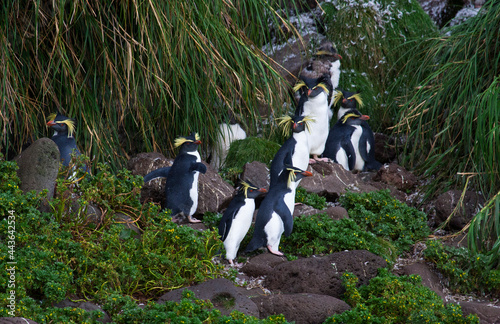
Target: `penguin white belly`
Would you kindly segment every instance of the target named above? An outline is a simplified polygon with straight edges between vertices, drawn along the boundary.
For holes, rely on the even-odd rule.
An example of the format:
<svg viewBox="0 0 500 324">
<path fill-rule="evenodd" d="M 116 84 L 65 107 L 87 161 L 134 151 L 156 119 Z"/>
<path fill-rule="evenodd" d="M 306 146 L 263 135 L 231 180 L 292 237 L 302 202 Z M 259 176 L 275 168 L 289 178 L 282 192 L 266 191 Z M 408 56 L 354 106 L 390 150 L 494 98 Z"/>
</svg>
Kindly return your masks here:
<svg viewBox="0 0 500 324">
<path fill-rule="evenodd" d="M 354 149 L 355 159 L 355 163 L 354 170 L 357 170 L 362 171 L 365 163 L 361 156 L 360 152 L 359 147 L 360 138 L 362 134 L 362 130 L 361 126 L 357 125 L 354 125 L 355 129 L 352 135 L 351 136 L 351 141 Z"/>
<path fill-rule="evenodd" d="M 275 212 L 273 212 L 271 218 L 264 228 L 267 238 L 267 245 L 271 246 L 272 250 L 277 251 L 279 250 L 279 245 L 281 237 L 284 231 L 284 225 L 282 221 L 280 216 Z"/>
<path fill-rule="evenodd" d="M 212 159 L 211 164 L 217 171 L 224 162 L 231 143 L 236 140 L 245 139 L 246 137 L 246 133 L 239 124 L 230 125 L 225 123 L 219 125 L 220 132 L 217 138 L 217 141 L 212 149 Z"/>
<path fill-rule="evenodd" d="M 296 182 L 295 182 L 291 184 L 291 192 L 285 194 L 284 197 L 284 201 L 286 205 L 290 211 L 291 215 L 293 215 L 295 204 L 295 195 L 296 189 L 295 191 L 296 186 Z"/>
<path fill-rule="evenodd" d="M 339 84 L 340 72 L 340 61 L 338 60 L 334 62 L 333 62 L 330 67 L 330 72 L 331 78 L 332 88 L 335 89 L 337 88 Z"/>
<path fill-rule="evenodd" d="M 226 252 L 226 257 L 228 260 L 232 260 L 236 257 L 241 241 L 243 240 L 251 225 L 255 208 L 255 203 L 253 199 L 245 199 L 245 205 L 241 207 L 234 219 L 232 220 L 231 227 L 227 236 L 224 241 L 224 245 Z"/>
<path fill-rule="evenodd" d="M 306 131 L 309 135 L 308 139 L 309 145 L 309 153 L 319 155 L 323 153 L 329 130 L 328 105 L 326 93 L 321 93 L 320 95 L 304 104 L 304 111 L 303 115 L 307 115 L 313 119 L 314 119 L 309 128 L 310 131 Z"/>
<path fill-rule="evenodd" d="M 341 146 L 338 151 L 336 153 L 336 159 L 337 163 L 338 163 L 344 167 L 344 169 L 349 170 L 349 168 L 348 157 L 346 152 Z"/>
<path fill-rule="evenodd" d="M 189 194 L 193 202 L 193 204 L 189 212 L 189 216 L 193 216 L 196 211 L 198 203 L 198 182 L 199 172 L 195 171 L 193 176 L 194 176 L 193 182 L 191 187 L 189 191 Z M 201 158 L 199 152 L 197 151 L 193 151 L 195 152 L 189 152 L 188 154 L 194 155 L 196 158 L 196 162 L 201 162 Z"/>
<path fill-rule="evenodd" d="M 342 118 L 344 115 L 349 109 L 341 107 L 340 106 L 337 114 L 337 118 L 338 120 Z"/>
<path fill-rule="evenodd" d="M 294 138 L 297 142 L 295 146 L 294 153 L 292 157 L 292 165 L 302 170 L 306 170 L 308 166 L 309 162 L 309 151 L 308 138 L 307 140 L 308 135 L 304 132 L 294 133 Z"/>
</svg>

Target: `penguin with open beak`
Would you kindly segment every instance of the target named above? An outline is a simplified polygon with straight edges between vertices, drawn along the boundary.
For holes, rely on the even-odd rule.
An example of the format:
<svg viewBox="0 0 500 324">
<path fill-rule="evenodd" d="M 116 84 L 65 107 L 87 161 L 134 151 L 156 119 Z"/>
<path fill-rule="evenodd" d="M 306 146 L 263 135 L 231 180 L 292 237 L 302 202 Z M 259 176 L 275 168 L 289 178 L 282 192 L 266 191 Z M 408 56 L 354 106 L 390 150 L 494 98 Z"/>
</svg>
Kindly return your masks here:
<svg viewBox="0 0 500 324">
<path fill-rule="evenodd" d="M 205 173 L 207 169 L 205 165 L 201 162 L 201 158 L 197 148 L 201 143 L 198 133 L 193 132 L 189 136 L 177 138 L 174 143 L 174 147 L 180 147 L 180 150 L 171 167 L 160 168 L 148 174 L 144 177 L 145 182 L 162 177 L 166 177 L 165 192 L 166 199 L 164 208 L 171 210 L 171 214 L 173 218 L 186 217 L 190 223 L 196 223 L 201 221 L 193 217 L 198 205 L 198 178 L 200 173 Z"/>
<path fill-rule="evenodd" d="M 226 258 L 231 266 L 240 266 L 234 262 L 241 242 L 247 233 L 251 225 L 255 209 L 255 198 L 268 191 L 264 188 L 258 188 L 248 181 L 241 181 L 236 194 L 225 211 L 219 224 L 218 231 L 226 251 Z"/>
</svg>

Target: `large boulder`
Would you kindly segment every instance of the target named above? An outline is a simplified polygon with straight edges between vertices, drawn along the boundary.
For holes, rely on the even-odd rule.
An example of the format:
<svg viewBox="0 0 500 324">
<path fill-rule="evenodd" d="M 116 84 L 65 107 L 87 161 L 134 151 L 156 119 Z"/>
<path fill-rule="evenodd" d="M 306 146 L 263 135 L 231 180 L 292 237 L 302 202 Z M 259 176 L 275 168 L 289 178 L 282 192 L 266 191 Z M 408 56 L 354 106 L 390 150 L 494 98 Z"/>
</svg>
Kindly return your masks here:
<svg viewBox="0 0 500 324">
<path fill-rule="evenodd" d="M 382 258 L 370 252 L 362 250 L 357 250 L 353 251 L 343 251 L 320 257 L 315 257 L 300 259 L 292 261 L 281 262 L 274 266 L 269 265 L 273 270 L 268 272 L 265 281 L 265 286 L 273 292 L 290 293 L 306 293 L 332 296 L 340 299 L 345 291 L 343 286 L 341 277 L 344 272 L 348 271 L 359 277 L 359 285 L 367 284 L 369 280 L 377 275 L 377 269 L 387 265 L 386 261 Z M 246 273 L 248 264 L 240 270 Z M 248 263 L 252 263 L 251 259 Z"/>
<path fill-rule="evenodd" d="M 54 195 L 56 179 L 58 174 L 60 155 L 59 150 L 55 142 L 48 138 L 40 138 L 31 145 L 18 156 L 14 159 L 17 163 L 19 168 L 17 174 L 21 181 L 20 189 L 24 192 L 27 192 L 33 190 L 40 192 L 45 189 L 48 189 L 47 198 L 51 199 Z"/>
<path fill-rule="evenodd" d="M 370 184 L 365 182 L 359 175 L 346 170 L 339 164 L 331 162 L 322 162 L 320 161 L 309 166 L 308 171 L 312 172 L 313 176 L 304 178 L 300 183 L 301 187 L 305 188 L 307 192 L 317 194 L 326 197 L 328 201 L 335 201 L 348 190 L 361 193 L 364 192 L 369 192 L 378 190 L 379 189 Z"/>
<path fill-rule="evenodd" d="M 223 180 L 221 176 L 209 165 L 207 163 L 203 162 L 207 168 L 207 172 L 204 174 L 200 174 L 199 179 L 198 188 L 199 194 L 197 211 L 194 213 L 199 215 L 208 212 L 219 212 L 228 205 L 232 198 L 235 191 L 233 187 Z"/>
<path fill-rule="evenodd" d="M 399 190 L 406 191 L 413 189 L 417 183 L 417 177 L 412 173 L 408 171 L 403 167 L 394 163 L 389 163 L 391 164 L 386 164 L 381 167 L 374 179 L 393 186 Z"/>
<path fill-rule="evenodd" d="M 477 193 L 472 191 L 466 191 L 462 200 L 462 191 L 458 190 L 450 190 L 438 196 L 435 201 L 433 201 L 437 218 L 442 222 L 446 221 L 450 215 L 452 215 L 448 225 L 454 229 L 461 229 L 472 220 L 473 217 L 481 210 L 484 205 L 485 201 L 484 197 Z"/>
<path fill-rule="evenodd" d="M 160 297 L 157 302 L 161 304 L 167 301 L 173 301 L 178 302 L 181 300 L 183 291 L 187 289 L 193 292 L 196 298 L 206 300 L 210 300 L 216 308 L 220 310 L 223 315 L 229 315 L 232 311 L 236 310 L 245 314 L 257 317 L 259 316 L 259 311 L 255 303 L 245 295 L 245 288 L 235 287 L 230 280 L 222 278 L 217 279 L 213 279 L 197 285 L 185 288 L 174 290 L 167 293 Z"/>
<path fill-rule="evenodd" d="M 330 296 L 305 293 L 306 294 L 274 294 L 256 297 L 251 300 L 256 303 L 259 308 L 260 314 L 260 318 L 266 318 L 273 315 L 283 314 L 286 320 L 298 324 L 318 324 L 322 323 L 329 317 L 335 314 L 339 314 L 350 309 L 350 306 L 345 302 L 337 298 Z"/>
</svg>

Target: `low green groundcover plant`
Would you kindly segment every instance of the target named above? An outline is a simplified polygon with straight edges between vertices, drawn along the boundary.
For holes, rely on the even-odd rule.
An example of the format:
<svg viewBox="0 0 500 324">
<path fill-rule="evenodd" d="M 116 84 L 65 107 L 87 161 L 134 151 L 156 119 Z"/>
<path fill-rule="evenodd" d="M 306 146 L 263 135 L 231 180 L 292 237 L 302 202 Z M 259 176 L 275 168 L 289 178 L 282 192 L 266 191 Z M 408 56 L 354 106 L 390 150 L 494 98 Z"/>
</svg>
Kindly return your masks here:
<svg viewBox="0 0 500 324">
<path fill-rule="evenodd" d="M 476 315 L 463 316 L 460 305 L 453 304 L 444 305 L 442 299 L 434 292 L 421 284 L 421 279 L 418 275 L 404 276 L 395 276 L 386 269 L 381 268 L 377 277 L 371 279 L 369 284 L 358 288 L 356 286 L 358 278 L 350 273 L 343 273 L 343 283 L 346 289 L 345 300 L 352 308 L 344 313 L 332 316 L 325 323 L 398 323 L 430 323 L 455 324 L 480 323 Z"/>
<path fill-rule="evenodd" d="M 444 245 L 439 241 L 430 241 L 427 242 L 427 247 L 424 251 L 424 256 L 426 260 L 435 264 L 437 268 L 448 280 L 448 288 L 457 293 L 469 293 L 473 292 L 499 294 L 500 292 L 500 270 L 488 267 L 487 257 L 479 253 L 475 254 L 463 247 L 459 248 Z"/>
<path fill-rule="evenodd" d="M 339 198 L 341 205 L 347 209 L 351 218 L 363 229 L 392 242 L 397 249 L 398 254 L 405 251 L 419 240 L 423 239 L 431 233 L 427 223 L 427 218 L 426 214 L 391 197 L 389 189 L 360 194 L 348 192 Z"/>
</svg>

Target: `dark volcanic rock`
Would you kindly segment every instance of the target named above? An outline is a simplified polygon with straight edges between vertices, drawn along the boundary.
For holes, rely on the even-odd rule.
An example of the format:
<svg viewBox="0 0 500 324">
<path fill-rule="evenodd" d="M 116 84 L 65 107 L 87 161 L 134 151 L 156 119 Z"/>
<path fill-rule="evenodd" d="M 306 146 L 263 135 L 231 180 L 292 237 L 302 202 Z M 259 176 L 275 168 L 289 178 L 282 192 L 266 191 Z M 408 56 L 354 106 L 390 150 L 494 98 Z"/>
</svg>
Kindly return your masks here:
<svg viewBox="0 0 500 324">
<path fill-rule="evenodd" d="M 258 305 L 260 312 L 260 319 L 273 315 L 283 314 L 287 321 L 299 324 L 318 324 L 322 323 L 329 317 L 335 314 L 338 314 L 350 309 L 349 305 L 343 301 L 332 296 L 311 294 L 278 294 L 274 295 L 261 296 L 251 299 Z"/>
<path fill-rule="evenodd" d="M 437 274 L 433 272 L 429 266 L 426 263 L 420 262 L 415 263 L 404 266 L 402 270 L 402 274 L 407 275 L 411 275 L 415 274 L 420 276 L 422 280 L 422 284 L 437 293 L 440 297 L 444 299 L 445 295 L 443 287 L 439 278 Z"/>
<path fill-rule="evenodd" d="M 234 309 L 245 314 L 258 317 L 259 313 L 258 309 L 255 303 L 246 296 L 243 288 L 235 287 L 231 281 L 227 279 L 220 278 L 218 279 L 212 279 L 198 285 L 171 291 L 159 298 L 158 303 L 163 303 L 169 300 L 177 302 L 181 300 L 183 291 L 187 289 L 193 292 L 196 298 L 205 300 L 208 299 L 213 303 L 216 308 L 220 310 L 223 315 L 229 315 Z"/>
<path fill-rule="evenodd" d="M 283 256 L 279 256 L 269 253 L 263 253 L 250 259 L 250 262 L 244 265 L 240 270 L 249 276 L 253 277 L 257 277 L 264 276 L 272 272 L 274 267 L 279 264 L 286 262 L 286 258 Z"/>
<path fill-rule="evenodd" d="M 344 169 L 340 164 L 323 162 L 318 162 L 309 166 L 308 171 L 312 172 L 313 176 L 304 178 L 299 184 L 310 193 L 315 193 L 326 197 L 328 201 L 333 201 L 337 200 L 339 196 L 347 191 L 348 189 L 354 192 L 369 192 L 377 190 L 377 188 L 365 182 L 356 174 Z"/>
<path fill-rule="evenodd" d="M 481 324 L 496 324 L 500 323 L 500 307 L 496 306 L 497 307 L 490 306 L 486 303 L 482 302 L 464 301 L 457 303 L 461 306 L 463 315 L 466 316 L 470 314 L 476 314 L 479 318 Z"/>
<path fill-rule="evenodd" d="M 481 195 L 471 191 L 466 191 L 462 202 L 460 201 L 462 193 L 460 190 L 451 190 L 438 196 L 434 202 L 437 218 L 443 222 L 453 213 L 454 213 L 449 223 L 449 227 L 456 229 L 462 229 L 481 209 L 484 205 L 485 201 Z"/>
<path fill-rule="evenodd" d="M 24 192 L 32 190 L 39 192 L 45 189 L 49 190 L 46 198 L 50 199 L 54 196 L 55 184 L 59 169 L 59 163 L 60 157 L 59 150 L 55 142 L 48 138 L 40 138 L 31 145 L 18 156 L 14 159 L 17 163 L 19 168 L 17 174 L 21 181 L 20 189 Z"/>
<path fill-rule="evenodd" d="M 347 271 L 351 272 L 359 278 L 359 285 L 368 284 L 369 280 L 377 275 L 377 269 L 386 266 L 386 261 L 381 258 L 367 251 L 361 250 L 355 251 L 346 251 L 334 253 L 323 257 L 313 257 L 286 262 L 276 265 L 271 273 L 269 273 L 265 281 L 265 286 L 273 291 L 279 291 L 283 293 L 306 293 L 327 295 L 332 296 L 340 299 L 345 291 L 342 285 L 341 277 L 343 273 Z"/>
<path fill-rule="evenodd" d="M 270 181 L 269 174 L 269 170 L 266 165 L 267 164 L 257 161 L 255 161 L 250 163 L 246 163 L 243 168 L 243 171 L 241 175 L 241 179 L 252 182 L 255 186 L 260 187 L 268 188 Z"/>
<path fill-rule="evenodd" d="M 101 312 L 102 312 L 102 314 L 98 321 L 103 323 L 107 323 L 111 322 L 111 319 L 108 314 L 103 311 L 98 305 L 88 302 L 80 302 L 80 303 L 69 301 L 71 300 L 66 299 L 54 305 L 54 307 L 60 308 L 64 308 L 68 307 L 73 308 L 80 308 L 84 310 L 89 312 L 97 310 Z"/>
<path fill-rule="evenodd" d="M 173 159 L 167 158 L 160 153 L 156 152 L 150 152 L 148 153 L 140 153 L 128 161 L 127 168 L 135 175 L 145 176 L 147 174 L 157 169 L 164 167 L 170 167 L 173 163 Z M 166 179 L 156 179 L 145 183 L 141 189 L 141 203 L 150 202 L 158 203 L 163 207 L 165 200 L 165 185 Z"/>
<path fill-rule="evenodd" d="M 198 191 L 199 193 L 197 210 L 195 214 L 203 214 L 206 212 L 219 212 L 229 204 L 233 196 L 234 188 L 222 179 L 222 178 L 211 166 L 204 162 L 203 162 L 207 168 L 206 174 L 199 174 Z"/>
<path fill-rule="evenodd" d="M 417 177 L 412 173 L 406 170 L 405 168 L 394 163 L 383 165 L 374 178 L 374 180 L 379 180 L 387 184 L 391 185 L 395 187 L 399 190 L 409 190 L 415 187 L 417 181 Z"/>
<path fill-rule="evenodd" d="M 0 319 L 0 324 L 36 324 L 38 323 L 32 320 L 22 317 L 3 317 L 1 318 Z"/>
</svg>

